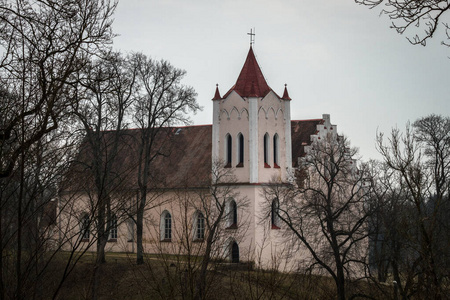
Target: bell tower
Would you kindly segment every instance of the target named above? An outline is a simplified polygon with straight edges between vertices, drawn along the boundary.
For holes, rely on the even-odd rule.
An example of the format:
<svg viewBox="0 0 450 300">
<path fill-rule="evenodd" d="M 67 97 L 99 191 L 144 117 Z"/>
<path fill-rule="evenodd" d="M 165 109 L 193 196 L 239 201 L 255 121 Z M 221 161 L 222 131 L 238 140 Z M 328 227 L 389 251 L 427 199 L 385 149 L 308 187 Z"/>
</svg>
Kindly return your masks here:
<svg viewBox="0 0 450 300">
<path fill-rule="evenodd" d="M 285 84 L 282 98 L 278 96 L 269 86 L 256 59 L 252 46 L 251 45 L 248 54 L 241 71 L 234 86 L 221 97 L 217 85 L 213 100 L 212 159 L 223 161 L 226 168 L 235 168 L 234 173 L 240 183 L 254 184 L 268 182 L 275 176 L 283 181 L 287 179 L 287 175 L 292 166 L 291 143 L 290 98 Z"/>
</svg>

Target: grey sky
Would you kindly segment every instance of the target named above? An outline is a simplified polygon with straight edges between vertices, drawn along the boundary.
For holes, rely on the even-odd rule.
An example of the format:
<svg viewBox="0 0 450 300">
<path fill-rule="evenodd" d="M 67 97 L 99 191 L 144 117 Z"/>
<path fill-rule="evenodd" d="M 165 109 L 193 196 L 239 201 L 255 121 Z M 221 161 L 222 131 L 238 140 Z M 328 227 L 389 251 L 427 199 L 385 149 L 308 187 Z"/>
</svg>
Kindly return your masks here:
<svg viewBox="0 0 450 300">
<path fill-rule="evenodd" d="M 173 0 L 161 1 L 121 0 L 118 6 L 115 17 L 114 30 L 119 36 L 115 39 L 114 48 L 126 51 L 140 51 L 156 59 L 166 59 L 176 67 L 188 71 L 184 83 L 193 86 L 198 94 L 198 101 L 205 110 L 192 117 L 194 124 L 212 124 L 212 99 L 217 82 L 222 96 L 235 83 L 250 47 L 247 32 L 252 28 L 257 29 L 254 50 L 269 86 L 277 93 L 281 95 L 286 82 L 291 99 L 291 119 L 319 118 L 325 113 L 331 114 L 331 121 L 338 125 L 339 132 L 348 136 L 354 146 L 358 147 L 364 159 L 379 158 L 375 145 L 376 130 L 388 133 L 392 127 L 404 128 L 405 123 L 432 113 L 450 115 L 449 79 L 447 75 L 450 65 L 450 49 L 440 45 L 444 35 L 442 27 L 426 47 L 410 45 L 404 36 L 399 35 L 389 27 L 390 22 L 386 16 L 379 17 L 379 12 L 357 5 L 351 0 L 334 0 L 285 1 L 199 0 L 193 1 Z"/>
</svg>

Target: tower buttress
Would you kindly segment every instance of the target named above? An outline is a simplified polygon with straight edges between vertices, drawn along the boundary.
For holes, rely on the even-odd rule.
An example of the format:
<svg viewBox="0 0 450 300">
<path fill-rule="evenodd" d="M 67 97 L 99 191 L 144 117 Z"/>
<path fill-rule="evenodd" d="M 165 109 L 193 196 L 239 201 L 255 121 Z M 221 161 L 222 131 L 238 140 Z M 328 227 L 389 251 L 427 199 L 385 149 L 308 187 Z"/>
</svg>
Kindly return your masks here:
<svg viewBox="0 0 450 300">
<path fill-rule="evenodd" d="M 249 157 L 250 161 L 249 180 L 250 183 L 258 183 L 258 169 L 259 165 L 258 160 L 259 138 L 258 133 L 258 98 L 252 97 L 248 99 L 249 105 Z"/>
<path fill-rule="evenodd" d="M 219 154 L 220 140 L 220 107 L 219 103 L 221 98 L 219 93 L 218 84 L 216 84 L 216 88 L 215 95 L 213 99 L 213 116 L 212 137 L 212 164 L 214 167 L 214 164 L 218 162 L 220 158 Z"/>
</svg>

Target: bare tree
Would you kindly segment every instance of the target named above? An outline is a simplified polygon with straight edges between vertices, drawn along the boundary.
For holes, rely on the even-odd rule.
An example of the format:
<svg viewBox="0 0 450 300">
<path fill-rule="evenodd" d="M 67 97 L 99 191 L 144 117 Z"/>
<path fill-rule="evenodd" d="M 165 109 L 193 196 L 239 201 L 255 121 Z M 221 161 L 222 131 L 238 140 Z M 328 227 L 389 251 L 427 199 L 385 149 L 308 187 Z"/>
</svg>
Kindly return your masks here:
<svg viewBox="0 0 450 300">
<path fill-rule="evenodd" d="M 444 198 L 449 196 L 450 182 L 450 118 L 433 114 L 419 119 L 413 123 L 415 139 L 420 144 L 426 159 L 426 165 L 431 169 L 432 181 L 431 189 L 428 193 L 436 197 L 438 202 L 442 202 Z"/>
<path fill-rule="evenodd" d="M 309 254 L 310 260 L 306 259 L 305 263 L 311 271 L 324 271 L 333 278 L 336 286 L 336 293 L 339 299 L 346 299 L 348 280 L 360 278 L 365 276 L 367 257 L 368 218 L 371 212 L 371 206 L 368 201 L 371 185 L 365 164 L 356 164 L 355 156 L 358 150 L 349 147 L 349 143 L 346 137 L 328 134 L 325 138 L 313 140 L 310 148 L 306 150 L 306 156 L 301 159 L 299 168 L 296 173 L 296 185 L 285 184 L 274 182 L 265 189 L 265 195 L 268 205 L 267 209 L 272 215 L 272 223 L 277 217 L 281 221 L 280 226 L 287 226 L 286 237 L 293 247 L 299 247 L 302 252 L 306 250 Z M 278 203 L 274 205 L 273 199 L 277 199 Z"/>
<path fill-rule="evenodd" d="M 144 213 L 148 204 L 147 199 L 150 181 L 155 178 L 157 174 L 152 174 L 151 162 L 160 155 L 167 155 L 161 149 L 168 146 L 163 141 L 165 132 L 163 128 L 179 123 L 184 124 L 189 122 L 188 112 L 195 112 L 200 108 L 196 101 L 196 94 L 193 88 L 182 85 L 181 81 L 186 72 L 176 68 L 166 61 L 154 61 L 143 54 L 139 53 L 133 55 L 133 62 L 136 68 L 138 84 L 140 89 L 134 105 L 134 120 L 140 129 L 141 135 L 139 139 L 138 175 L 138 190 L 136 219 L 137 257 L 136 259 L 138 264 L 143 264 L 143 247 L 142 242 Z M 159 143 L 155 144 L 158 139 Z"/>
<path fill-rule="evenodd" d="M 393 264 L 393 271 L 401 293 L 404 299 L 415 293 L 421 293 L 439 299 L 443 297 L 442 280 L 449 275 L 445 268 L 448 264 L 448 245 L 449 237 L 447 233 L 448 200 L 449 168 L 449 143 L 450 125 L 449 119 L 433 115 L 416 120 L 412 129 L 408 124 L 404 135 L 397 129 L 393 129 L 386 143 L 383 134 L 378 134 L 377 141 L 378 148 L 388 166 L 399 179 L 401 188 L 405 190 L 406 202 L 409 208 L 407 217 L 412 223 L 402 224 L 406 229 L 402 236 L 397 236 L 395 243 L 407 239 L 409 243 L 403 243 L 403 248 L 399 250 L 403 254 L 398 256 L 394 263 L 403 262 L 402 269 Z M 405 280 L 401 281 L 400 273 L 408 274 Z M 389 230 L 401 231 L 400 227 L 394 227 Z"/>
<path fill-rule="evenodd" d="M 413 0 L 355 0 L 356 3 L 368 6 L 371 8 L 382 6 L 382 14 L 387 14 L 392 21 L 392 26 L 398 33 L 402 34 L 407 31 L 422 30 L 420 33 L 413 33 L 413 38 L 407 37 L 410 43 L 416 45 L 418 44 L 426 46 L 426 41 L 433 37 L 439 27 L 443 27 L 446 31 L 447 39 L 450 39 L 450 29 L 448 23 L 444 21 L 443 22 L 445 14 L 450 8 L 450 4 L 448 1 L 432 0 L 425 0 L 421 1 Z M 443 42 L 444 45 L 449 46 L 448 42 Z"/>
<path fill-rule="evenodd" d="M 74 90 L 72 85 L 74 74 L 83 67 L 90 57 L 97 54 L 111 42 L 112 36 L 111 27 L 112 17 L 116 4 L 109 1 L 71 1 L 67 2 L 41 1 L 19 1 L 0 1 L 0 85 L 2 86 L 0 94 L 0 179 L 2 206 L 1 216 L 2 252 L 2 285 L 1 296 L 22 299 L 25 291 L 33 291 L 33 297 L 42 298 L 44 294 L 42 283 L 43 276 L 49 273 L 49 267 L 59 246 L 51 242 L 56 208 L 54 200 L 63 171 L 66 167 L 69 154 L 68 149 L 72 148 L 68 125 Z M 13 260 L 15 273 L 11 272 Z M 59 292 L 57 287 L 54 296 Z"/>
<path fill-rule="evenodd" d="M 134 99 L 136 91 L 136 70 L 127 58 L 122 57 L 121 53 L 107 53 L 104 58 L 95 61 L 85 67 L 80 73 L 76 81 L 77 87 L 77 100 L 74 107 L 74 112 L 84 130 L 85 136 L 82 148 L 83 155 L 78 163 L 84 165 L 85 175 L 92 180 L 92 184 L 87 185 L 85 191 L 89 197 L 89 209 L 95 221 L 97 248 L 97 255 L 92 292 L 95 299 L 100 277 L 98 276 L 100 265 L 105 262 L 105 249 L 109 236 L 113 215 L 117 218 L 122 206 L 128 204 L 122 199 L 116 199 L 123 195 L 119 190 L 124 188 L 124 179 L 135 166 L 131 165 L 127 167 L 121 166 L 124 154 L 130 147 L 126 142 L 125 133 L 127 113 Z"/>
<path fill-rule="evenodd" d="M 84 66 L 91 56 L 94 55 L 111 42 L 112 35 L 111 28 L 112 17 L 116 4 L 107 0 L 91 1 L 80 0 L 67 2 L 43 1 L 32 2 L 19 0 L 20 1 L 0 1 L 0 46 L 2 55 L 0 59 L 0 84 L 4 94 L 9 96 L 2 99 L 0 129 L 0 178 L 11 175 L 21 154 L 50 132 L 58 128 L 68 110 L 69 104 L 73 101 L 68 83 L 75 72 Z"/>
<path fill-rule="evenodd" d="M 12 174 L 0 181 L 0 213 L 1 221 L 0 234 L 2 254 L 0 279 L 1 283 L 1 297 L 5 299 L 22 299 L 26 296 L 31 298 L 39 299 L 56 297 L 62 285 L 75 264 L 77 257 L 74 253 L 80 250 L 80 242 L 70 243 L 72 238 L 69 230 L 59 231 L 57 221 L 60 216 L 60 212 L 57 208 L 58 188 L 68 167 L 70 158 L 75 152 L 74 141 L 70 136 L 70 132 L 60 128 L 47 135 L 29 148 L 19 158 L 19 167 L 14 169 Z M 69 257 L 63 259 L 57 254 L 63 246 L 68 251 Z M 58 236 L 66 236 L 58 241 Z M 44 284 L 51 281 L 53 284 Z"/>
</svg>

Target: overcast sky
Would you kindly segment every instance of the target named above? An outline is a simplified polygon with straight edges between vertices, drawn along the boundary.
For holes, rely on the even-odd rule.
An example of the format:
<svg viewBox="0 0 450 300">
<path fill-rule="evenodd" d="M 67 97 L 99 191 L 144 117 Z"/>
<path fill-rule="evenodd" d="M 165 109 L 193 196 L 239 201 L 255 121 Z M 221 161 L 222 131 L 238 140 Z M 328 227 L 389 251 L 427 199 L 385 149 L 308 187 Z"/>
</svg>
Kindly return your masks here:
<svg viewBox="0 0 450 300">
<path fill-rule="evenodd" d="M 404 128 L 407 122 L 432 113 L 450 116 L 449 70 L 450 66 L 450 49 L 440 45 L 445 33 L 442 27 L 426 47 L 412 45 L 401 35 L 389 28 L 390 22 L 386 16 L 379 16 L 378 12 L 355 4 L 352 0 L 291 0 L 281 1 L 265 0 L 261 1 L 225 0 L 165 0 L 121 0 L 116 11 L 114 30 L 119 36 L 115 39 L 114 48 L 125 52 L 140 51 L 155 59 L 166 59 L 174 65 L 188 71 L 183 83 L 193 86 L 198 94 L 198 101 L 204 110 L 191 117 L 195 125 L 212 124 L 212 100 L 217 82 L 222 96 L 235 83 L 249 50 L 249 38 L 247 34 L 254 27 L 256 31 L 254 51 L 269 86 L 281 96 L 286 82 L 291 99 L 291 116 L 292 120 L 319 118 L 324 114 L 330 114 L 332 123 L 337 124 L 339 133 L 347 135 L 353 145 L 359 148 L 363 159 L 380 158 L 375 148 L 376 130 L 388 133 L 392 127 Z"/>
</svg>

